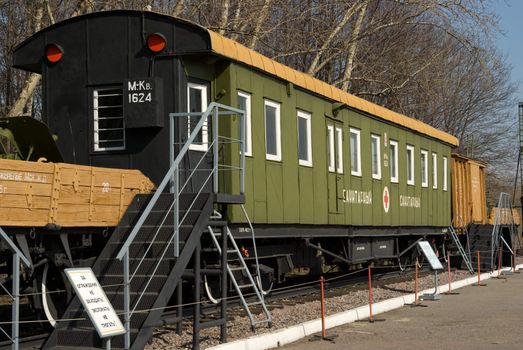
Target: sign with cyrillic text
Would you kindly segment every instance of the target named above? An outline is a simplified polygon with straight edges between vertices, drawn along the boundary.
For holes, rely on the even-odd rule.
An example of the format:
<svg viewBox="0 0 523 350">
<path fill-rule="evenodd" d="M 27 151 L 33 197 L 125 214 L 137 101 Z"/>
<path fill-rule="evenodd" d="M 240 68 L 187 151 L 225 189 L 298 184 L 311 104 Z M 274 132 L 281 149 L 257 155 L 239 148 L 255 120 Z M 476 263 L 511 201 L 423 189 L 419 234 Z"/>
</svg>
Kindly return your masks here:
<svg viewBox="0 0 523 350">
<path fill-rule="evenodd" d="M 125 330 L 119 318 L 98 281 L 91 268 L 70 268 L 64 270 L 68 278 L 95 328 L 101 338 L 105 338 L 114 336 L 124 334 Z"/>
<path fill-rule="evenodd" d="M 428 260 L 433 270 L 442 270 L 443 268 L 442 264 L 441 263 L 435 253 L 433 249 L 428 241 L 420 241 L 419 240 L 418 245 L 421 249 L 423 253 Z"/>
</svg>

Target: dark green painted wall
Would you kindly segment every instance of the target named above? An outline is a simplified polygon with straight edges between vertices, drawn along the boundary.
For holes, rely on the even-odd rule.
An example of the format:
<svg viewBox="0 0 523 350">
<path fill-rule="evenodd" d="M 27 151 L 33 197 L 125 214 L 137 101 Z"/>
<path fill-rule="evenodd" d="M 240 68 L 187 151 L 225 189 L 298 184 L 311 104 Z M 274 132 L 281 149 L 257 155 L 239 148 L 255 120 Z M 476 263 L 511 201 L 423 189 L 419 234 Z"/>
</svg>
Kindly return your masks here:
<svg viewBox="0 0 523 350">
<path fill-rule="evenodd" d="M 330 224 L 364 226 L 448 226 L 450 222 L 450 146 L 399 127 L 362 114 L 344 107 L 335 117 L 332 112 L 332 102 L 293 87 L 289 87 L 283 82 L 237 64 L 220 64 L 212 85 L 213 93 L 224 89 L 227 93 L 218 102 L 237 106 L 237 90 L 251 94 L 252 125 L 252 157 L 246 157 L 246 207 L 251 220 L 258 224 L 294 223 L 323 225 Z M 264 98 L 281 104 L 281 130 L 282 162 L 266 160 L 265 152 Z M 298 166 L 297 133 L 297 109 L 312 113 L 312 167 Z M 327 160 L 327 123 L 332 123 L 341 126 L 343 131 L 343 174 L 328 173 Z M 352 176 L 350 170 L 349 127 L 359 128 L 361 132 L 362 177 Z M 384 144 L 385 137 L 399 142 L 399 184 L 390 183 L 390 168 L 385 165 L 383 153 L 389 154 L 389 143 Z M 382 180 L 371 179 L 371 132 L 381 136 L 381 158 Z M 406 185 L 406 144 L 414 145 L 415 149 L 415 186 Z M 350 203 L 343 200 L 343 190 L 372 192 L 372 204 Z M 428 150 L 428 164 L 429 184 L 427 188 L 421 186 L 421 168 L 420 149 Z M 239 122 L 227 120 L 220 123 L 220 134 L 237 135 Z M 432 189 L 432 152 L 438 154 L 438 189 Z M 221 179 L 224 190 L 240 191 L 236 175 L 230 175 L 229 179 Z M 400 207 L 400 195 L 419 198 L 420 207 Z M 390 208 L 387 214 L 383 208 L 383 187 L 388 186 L 391 199 Z M 447 156 L 448 190 L 443 192 L 443 156 Z M 238 149 L 232 146 L 226 156 L 227 160 L 237 164 Z M 245 222 L 237 207 L 231 211 L 231 221 L 236 222 Z"/>
</svg>

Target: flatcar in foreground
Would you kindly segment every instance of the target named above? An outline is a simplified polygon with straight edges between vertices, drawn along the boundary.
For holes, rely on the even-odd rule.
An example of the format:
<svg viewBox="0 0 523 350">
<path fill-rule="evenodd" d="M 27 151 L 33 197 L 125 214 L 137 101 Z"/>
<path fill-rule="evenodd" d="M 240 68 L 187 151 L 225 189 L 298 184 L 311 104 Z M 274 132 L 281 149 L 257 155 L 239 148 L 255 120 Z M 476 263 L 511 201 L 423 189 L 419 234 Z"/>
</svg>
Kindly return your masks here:
<svg viewBox="0 0 523 350">
<path fill-rule="evenodd" d="M 75 17 L 45 28 L 20 44 L 14 51 L 13 67 L 42 75 L 43 122 L 48 126 L 66 163 L 101 168 L 138 169 L 158 186 L 155 196 L 137 195 L 129 206 L 127 201 L 117 203 L 118 225 L 99 221 L 85 202 L 70 217 L 73 222 L 66 228 L 35 220 L 32 228 L 4 223 L 11 236 L 23 236 L 34 264 L 53 264 L 54 272 L 88 258 L 85 253 L 73 255 L 64 235 L 107 236 L 91 254 L 93 269 L 104 282 L 126 286 L 108 295 L 123 313 L 128 333 L 122 343 L 139 349 L 145 343 L 162 313 L 152 312 L 145 317 L 133 313 L 135 308 L 160 310 L 183 284 L 193 285 L 198 300 L 202 275 L 207 281 L 208 298 L 227 292 L 227 274 L 238 293 L 244 284 L 259 291 L 290 278 L 355 268 L 365 264 L 390 265 L 412 261 L 415 251 L 408 250 L 419 238 L 428 239 L 440 250 L 451 221 L 451 149 L 459 144 L 457 138 L 422 122 L 374 104 L 283 65 L 218 34 L 190 22 L 156 13 L 135 11 L 111 11 Z M 90 346 L 97 342 L 75 322 L 60 324 L 47 344 L 80 346 L 65 335 L 75 329 L 79 339 L 91 339 Z M 126 170 L 114 170 L 116 177 L 110 181 L 95 178 L 90 188 L 96 195 L 117 183 L 126 184 Z M 51 236 L 61 236 L 67 259 L 58 259 L 44 249 Z M 72 317 L 82 312 L 73 299 L 63 317 Z M 82 177 L 72 172 L 69 191 L 74 195 L 75 184 L 84 185 Z M 0 178 L 7 183 L 0 199 L 5 205 L 13 178 Z M 153 190 L 144 178 L 141 194 Z M 211 278 L 213 266 L 219 266 L 220 278 Z M 226 272 L 223 259 L 216 253 L 223 252 L 231 271 Z M 99 226 L 98 230 L 85 231 L 85 226 Z M 232 246 L 232 254 L 225 254 L 226 245 Z M 42 279 L 29 273 L 29 279 Z M 82 251 L 81 243 L 74 251 Z"/>
</svg>

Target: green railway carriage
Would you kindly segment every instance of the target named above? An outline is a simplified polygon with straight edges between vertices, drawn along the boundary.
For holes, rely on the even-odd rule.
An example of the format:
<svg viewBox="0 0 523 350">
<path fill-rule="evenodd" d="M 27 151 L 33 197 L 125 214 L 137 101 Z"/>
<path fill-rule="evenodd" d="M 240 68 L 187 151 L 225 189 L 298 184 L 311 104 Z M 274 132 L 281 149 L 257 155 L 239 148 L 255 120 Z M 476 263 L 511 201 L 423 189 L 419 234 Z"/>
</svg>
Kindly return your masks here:
<svg viewBox="0 0 523 350">
<path fill-rule="evenodd" d="M 0 237 L 0 274 L 8 275 L 32 296 L 32 306 L 54 325 L 57 317 L 74 320 L 59 323 L 45 344 L 92 348 L 103 346 L 94 330 L 73 321 L 84 317 L 68 281 L 63 280 L 65 267 L 91 266 L 101 284 L 117 288 L 105 291 L 124 316 L 127 331 L 125 337 L 115 337 L 113 345 L 142 350 L 170 301 L 194 305 L 195 343 L 202 325 L 198 303 L 205 291 L 208 300 L 217 302 L 217 289 L 221 291 L 222 318 L 204 324 L 221 325 L 225 335 L 227 297 L 233 286 L 237 295 L 252 290 L 263 307 L 263 293 L 273 284 L 293 277 L 354 269 L 370 263 L 377 265 L 405 264 L 416 257 L 415 243 L 422 238 L 433 242 L 436 249 L 443 249 L 446 229 L 451 223 L 451 149 L 459 144 L 455 137 L 416 120 L 369 102 L 281 64 L 220 35 L 191 22 L 152 12 L 119 10 L 76 16 L 43 29 L 14 48 L 13 67 L 42 75 L 42 120 L 54 137 L 33 138 L 34 132 L 24 133 L 23 125 L 38 125 L 38 130 L 46 129 L 36 121 L 21 117 L 19 122 L 3 121 L 1 126 L 21 136 L 17 157 L 25 153 L 29 162 L 4 160 L 0 188 L 3 208 L 14 208 L 20 221 L 0 217 L 0 225 L 7 234 Z M 11 250 L 1 242 L 6 237 L 16 242 L 33 267 L 20 275 L 17 264 L 10 266 Z M 45 157 L 46 148 L 54 151 L 45 158 L 70 164 L 37 164 L 31 161 Z M 251 326 L 271 320 L 266 309 L 267 320 L 255 321 L 251 316 Z M 130 310 L 152 310 L 134 317 Z M 177 306 L 177 318 L 185 313 Z M 192 300 L 183 295 L 191 290 Z"/>
<path fill-rule="evenodd" d="M 427 136 L 360 111 L 351 106 L 344 106 L 333 113 L 334 101 L 296 86 L 289 88 L 288 82 L 236 62 L 231 62 L 226 72 L 228 87 L 222 87 L 230 91 L 237 91 L 237 95 L 229 97 L 234 105 L 243 96 L 248 96 L 251 124 L 252 153 L 247 159 L 247 185 L 245 190 L 248 211 L 255 224 L 301 224 L 312 225 L 381 226 L 385 227 L 418 226 L 447 227 L 450 223 L 450 190 L 442 185 L 449 180 L 449 164 L 451 145 L 441 140 Z M 279 130 L 281 149 L 280 160 L 268 159 L 266 143 L 266 110 L 275 104 L 279 109 Z M 407 184 L 407 146 L 412 146 L 412 184 Z M 304 135 L 311 151 L 299 159 L 299 135 Z M 234 212 L 232 221 L 241 221 L 241 214 Z M 306 128 L 298 131 L 302 119 L 306 121 Z M 397 171 L 395 178 L 390 179 L 392 171 Z M 422 165 L 422 151 L 426 163 Z"/>
<path fill-rule="evenodd" d="M 458 143 L 455 138 L 418 121 L 382 108 L 331 87 L 322 82 L 281 65 L 209 31 L 211 51 L 223 57 L 219 73 L 212 78 L 218 91 L 227 91 L 220 101 L 245 108 L 248 115 L 246 177 L 246 207 L 255 227 L 256 237 L 277 239 L 292 238 L 294 243 L 285 240 L 278 243 L 293 246 L 294 255 L 298 255 L 300 238 L 318 238 L 318 242 L 340 254 L 340 246 L 346 246 L 348 260 L 355 262 L 376 258 L 391 258 L 419 237 L 441 237 L 450 224 L 451 198 L 449 183 L 450 173 L 450 151 Z M 232 210 L 230 218 L 238 236 L 250 231 L 240 210 Z M 226 186 L 238 191 L 238 183 L 231 179 Z M 266 256 L 279 249 L 274 244 L 269 244 Z M 230 124 L 232 135 L 238 124 Z M 347 241 L 336 239 L 332 237 L 348 237 Z"/>
<path fill-rule="evenodd" d="M 451 149 L 458 144 L 456 138 L 419 121 L 366 101 L 283 65 L 218 34 L 190 22 L 155 13 L 138 11 L 111 11 L 72 18 L 43 29 L 19 45 L 14 52 L 13 63 L 16 68 L 42 74 L 43 107 L 42 118 L 56 136 L 65 162 L 93 166 L 138 169 L 159 185 L 181 145 L 169 155 L 170 146 L 184 144 L 194 126 L 192 118 L 177 118 L 172 127 L 169 113 L 203 112 L 212 101 L 246 110 L 245 188 L 243 196 L 247 213 L 254 227 L 261 262 L 279 279 L 304 270 L 318 272 L 330 265 L 350 266 L 373 260 L 391 264 L 410 243 L 422 237 L 440 242 L 451 220 L 450 167 Z M 234 235 L 248 251 L 252 248 L 249 224 L 239 206 L 216 203 L 216 208 L 224 213 Z M 210 122 L 189 148 L 188 168 L 193 167 L 208 145 L 213 128 Z M 220 177 L 220 193 L 240 193 L 238 173 L 222 173 Z M 219 121 L 220 134 L 231 137 L 239 133 L 239 118 L 224 118 Z M 223 148 L 221 155 L 231 166 L 239 166 L 239 147 Z M 188 189 L 193 192 L 200 190 L 202 174 L 197 173 Z M 212 166 L 212 158 L 204 156 L 204 162 Z M 212 190 L 206 185 L 203 192 Z"/>
</svg>

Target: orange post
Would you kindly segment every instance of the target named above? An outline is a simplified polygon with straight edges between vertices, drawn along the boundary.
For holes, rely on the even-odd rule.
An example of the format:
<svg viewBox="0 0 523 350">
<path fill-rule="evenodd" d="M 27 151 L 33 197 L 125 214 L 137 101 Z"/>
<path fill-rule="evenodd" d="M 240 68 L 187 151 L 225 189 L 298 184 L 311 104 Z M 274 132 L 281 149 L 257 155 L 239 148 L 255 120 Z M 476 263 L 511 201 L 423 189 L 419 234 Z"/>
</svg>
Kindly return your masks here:
<svg viewBox="0 0 523 350">
<path fill-rule="evenodd" d="M 326 337 L 325 322 L 325 317 L 324 298 L 324 279 L 322 275 L 320 278 L 320 282 L 321 300 L 321 311 L 322 331 L 322 337 L 324 338 Z"/>
<path fill-rule="evenodd" d="M 418 302 L 418 260 L 416 257 L 415 266 L 415 299 L 414 303 L 417 304 Z"/>
<path fill-rule="evenodd" d="M 373 322 L 372 306 L 372 281 L 371 266 L 369 263 L 368 270 L 368 280 L 369 298 L 369 321 L 372 322 Z"/>
<path fill-rule="evenodd" d="M 448 293 L 451 293 L 451 278 L 450 261 L 450 254 L 447 250 L 447 261 L 448 279 L 448 284 L 449 286 Z"/>
<path fill-rule="evenodd" d="M 477 254 L 477 263 L 478 279 L 478 287 L 480 284 L 480 252 L 478 249 Z"/>
</svg>

